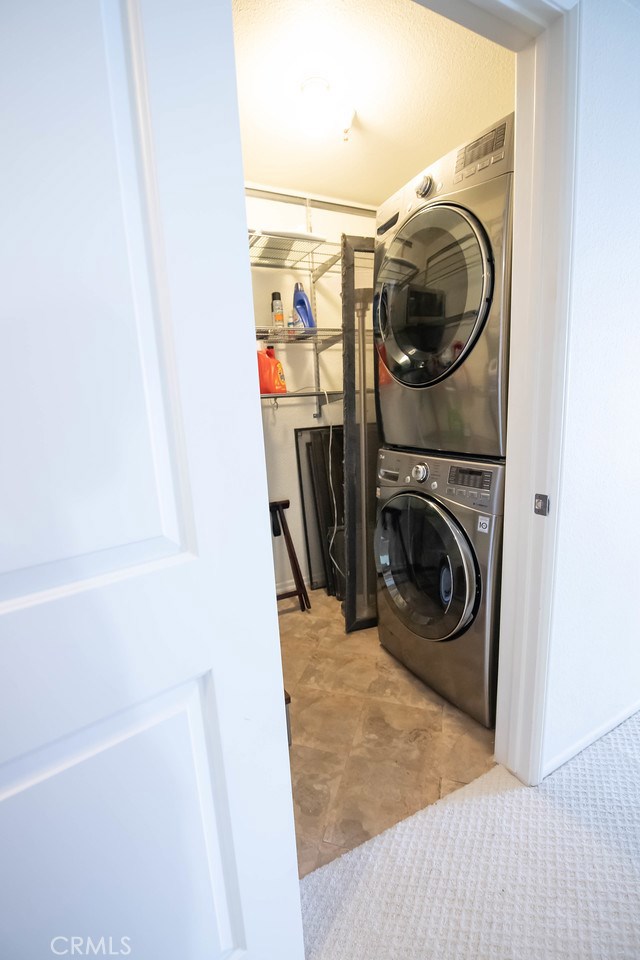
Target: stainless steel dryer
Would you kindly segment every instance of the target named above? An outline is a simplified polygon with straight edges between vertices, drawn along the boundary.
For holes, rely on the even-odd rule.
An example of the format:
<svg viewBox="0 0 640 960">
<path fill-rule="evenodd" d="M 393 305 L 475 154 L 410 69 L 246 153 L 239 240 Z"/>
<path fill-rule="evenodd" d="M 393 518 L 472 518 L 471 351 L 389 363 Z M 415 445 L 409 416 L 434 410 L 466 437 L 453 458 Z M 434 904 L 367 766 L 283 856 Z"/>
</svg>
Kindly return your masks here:
<svg viewBox="0 0 640 960">
<path fill-rule="evenodd" d="M 514 118 L 512 114 L 422 172 L 378 210 L 375 264 L 374 330 L 377 360 L 376 380 L 378 412 L 383 442 L 393 446 L 501 458 L 505 457 L 510 290 L 512 184 Z"/>
<path fill-rule="evenodd" d="M 383 646 L 434 690 L 487 727 L 494 726 L 495 714 L 504 486 L 504 464 L 454 459 L 383 449 L 378 456 L 378 516 L 375 544 L 378 590 L 379 637 Z"/>
</svg>

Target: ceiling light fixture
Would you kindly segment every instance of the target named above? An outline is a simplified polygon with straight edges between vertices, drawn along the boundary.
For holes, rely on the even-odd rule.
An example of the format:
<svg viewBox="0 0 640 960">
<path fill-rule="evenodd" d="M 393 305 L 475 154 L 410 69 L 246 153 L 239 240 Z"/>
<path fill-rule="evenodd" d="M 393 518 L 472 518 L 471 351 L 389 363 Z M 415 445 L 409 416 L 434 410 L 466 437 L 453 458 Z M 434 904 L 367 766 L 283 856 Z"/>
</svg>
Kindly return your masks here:
<svg viewBox="0 0 640 960">
<path fill-rule="evenodd" d="M 303 123 L 309 135 L 317 137 L 330 136 L 338 130 L 342 132 L 343 140 L 347 142 L 355 114 L 354 108 L 346 103 L 345 99 L 334 89 L 326 78 L 318 76 L 312 76 L 303 81 L 301 85 L 301 92 L 305 108 Z"/>
</svg>

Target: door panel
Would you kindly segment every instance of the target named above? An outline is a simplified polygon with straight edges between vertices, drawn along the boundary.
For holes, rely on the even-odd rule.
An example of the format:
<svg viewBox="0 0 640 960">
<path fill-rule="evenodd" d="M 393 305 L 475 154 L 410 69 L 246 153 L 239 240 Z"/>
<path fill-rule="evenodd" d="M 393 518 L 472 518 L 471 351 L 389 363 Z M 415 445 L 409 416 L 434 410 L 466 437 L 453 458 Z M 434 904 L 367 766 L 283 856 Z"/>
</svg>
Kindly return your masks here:
<svg viewBox="0 0 640 960">
<path fill-rule="evenodd" d="M 159 300 L 148 246 L 149 222 L 135 164 L 134 131 L 140 143 L 140 119 L 128 89 L 124 34 L 116 3 L 105 6 L 106 31 L 98 4 L 54 5 L 29 3 L 21 19 L 15 13 L 11 29 L 3 31 L 2 69 L 12 93 L 2 112 L 2 124 L 11 147 L 10 175 L 0 187 L 9 217 L 1 236 L 5 346 L 0 374 L 4 383 L 15 385 L 14 401 L 0 410 L 4 457 L 13 467 L 0 473 L 0 499 L 20 506 L 9 515 L 0 550 L 1 597 L 6 600 L 177 551 L 180 525 L 170 452 L 176 448 L 168 430 L 162 385 L 167 379 L 166 362 L 159 362 L 158 325 L 152 305 Z M 47 77 L 46 84 L 33 82 L 33 77 Z M 60 45 L 50 40 L 64 32 Z"/>
<path fill-rule="evenodd" d="M 51 955 L 53 937 L 129 938 L 130 954 L 164 959 L 303 956 L 283 698 L 256 371 L 250 363 L 226 368 L 218 361 L 222 319 L 247 317 L 233 330 L 233 349 L 250 358 L 254 343 L 237 115 L 234 98 L 218 96 L 235 83 L 230 4 L 166 1 L 14 0 L 3 7 L 0 35 L 0 117 L 5 135 L 0 182 L 3 350 L 0 354 L 0 526 L 0 894 L 0 953 L 18 960 Z"/>
<path fill-rule="evenodd" d="M 3 857 L 12 862 L 13 881 L 3 900 L 3 916 L 20 916 L 27 902 L 38 906 L 30 918 L 32 939 L 41 941 L 41 956 L 64 951 L 70 930 L 61 923 L 71 898 L 77 915 L 72 936 L 128 940 L 133 957 L 141 944 L 155 956 L 221 956 L 244 941 L 232 856 L 220 846 L 229 830 L 219 746 L 211 734 L 215 710 L 211 680 L 206 676 L 56 744 L 45 747 L 29 759 L 3 769 L 1 836 Z M 10 927 L 3 945 L 11 957 L 24 956 L 23 930 Z M 21 829 L 27 814 L 31 820 L 30 842 L 26 844 Z M 113 897 L 108 878 L 119 875 L 118 897 Z M 70 878 L 60 885 L 61 864 Z M 122 825 L 128 833 L 124 844 Z"/>
</svg>

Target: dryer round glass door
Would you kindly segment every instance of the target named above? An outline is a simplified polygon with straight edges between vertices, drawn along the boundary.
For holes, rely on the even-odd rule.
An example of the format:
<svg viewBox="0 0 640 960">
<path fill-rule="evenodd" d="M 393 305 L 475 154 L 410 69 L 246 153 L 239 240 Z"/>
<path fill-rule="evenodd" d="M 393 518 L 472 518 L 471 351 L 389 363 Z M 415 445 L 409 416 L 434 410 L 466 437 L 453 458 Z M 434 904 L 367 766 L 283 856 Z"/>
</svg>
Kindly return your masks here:
<svg viewBox="0 0 640 960">
<path fill-rule="evenodd" d="M 480 580 L 471 545 L 459 524 L 440 504 L 426 496 L 404 492 L 389 499 L 380 510 L 375 539 L 377 569 L 399 618 L 412 631 L 425 639 L 436 641 L 451 639 L 462 632 L 473 620 L 480 594 Z"/>
<path fill-rule="evenodd" d="M 442 380 L 460 365 L 477 340 L 489 311 L 493 289 L 493 263 L 489 242 L 479 221 L 464 208 L 444 203 L 436 203 L 422 209 L 404 224 L 391 242 L 377 273 L 374 318 L 376 346 L 381 359 L 393 377 L 407 386 L 424 387 Z"/>
</svg>

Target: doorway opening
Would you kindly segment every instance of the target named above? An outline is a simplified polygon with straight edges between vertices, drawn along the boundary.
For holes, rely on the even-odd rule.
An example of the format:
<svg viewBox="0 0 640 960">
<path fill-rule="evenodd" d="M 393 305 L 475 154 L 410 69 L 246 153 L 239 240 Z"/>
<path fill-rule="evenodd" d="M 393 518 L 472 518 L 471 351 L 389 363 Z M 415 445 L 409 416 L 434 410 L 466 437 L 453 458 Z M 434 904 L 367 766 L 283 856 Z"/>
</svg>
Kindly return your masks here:
<svg viewBox="0 0 640 960">
<path fill-rule="evenodd" d="M 515 55 L 408 0 L 380 0 L 368 5 L 366 23 L 358 4 L 328 3 L 311 10 L 308 4 L 289 2 L 268 6 L 238 1 L 233 7 L 256 324 L 263 343 L 272 343 L 286 380 L 286 395 L 263 389 L 263 420 L 270 501 L 286 501 L 293 541 L 310 589 L 311 611 L 301 610 L 295 599 L 280 600 L 279 617 L 285 686 L 290 694 L 292 781 L 301 876 L 480 775 L 493 764 L 493 733 L 425 684 L 380 644 L 377 626 L 346 633 L 340 602 L 344 531 L 342 452 L 343 406 L 342 277 L 339 257 L 341 236 L 376 237 L 376 209 L 419 172 L 515 109 Z M 314 542 L 309 529 L 318 519 L 318 504 L 305 502 L 304 474 L 308 468 L 317 501 L 326 503 L 329 546 L 322 564 L 322 527 Z M 294 289 L 299 282 L 308 297 L 317 328 L 295 338 Z M 291 589 L 290 560 L 282 537 L 274 539 L 274 558 L 278 593 Z M 358 281 L 357 289 L 372 291 L 362 315 L 365 326 L 373 332 L 373 264 L 370 278 Z M 283 330 L 271 308 L 283 299 Z M 283 65 L 277 61 L 282 51 L 301 51 Z M 319 462 L 324 463 L 325 489 L 320 491 Z M 315 79 L 315 99 L 308 99 L 309 82 Z M 373 364 L 372 336 L 368 362 Z"/>
</svg>

